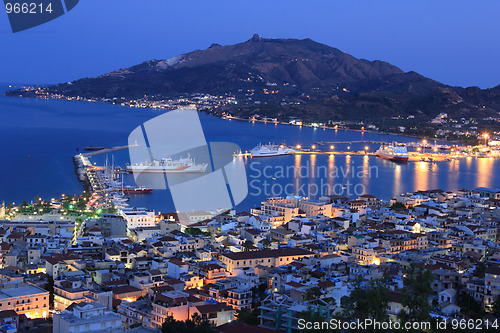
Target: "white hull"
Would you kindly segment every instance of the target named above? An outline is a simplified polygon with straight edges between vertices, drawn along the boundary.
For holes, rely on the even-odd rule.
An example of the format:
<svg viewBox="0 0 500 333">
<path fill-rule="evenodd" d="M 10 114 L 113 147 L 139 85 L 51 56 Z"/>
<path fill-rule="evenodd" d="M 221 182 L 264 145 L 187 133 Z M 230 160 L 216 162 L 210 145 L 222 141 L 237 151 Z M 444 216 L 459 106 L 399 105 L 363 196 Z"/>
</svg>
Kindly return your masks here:
<svg viewBox="0 0 500 333">
<path fill-rule="evenodd" d="M 285 152 L 267 153 L 258 152 L 256 153 L 251 153 L 252 157 L 264 157 L 277 156 L 288 155 L 289 153 L 290 152 Z"/>
<path fill-rule="evenodd" d="M 152 173 L 203 173 L 206 171 L 207 165 L 199 165 L 195 166 L 170 168 L 151 166 L 127 166 L 127 170 L 131 172 Z"/>
<path fill-rule="evenodd" d="M 145 162 L 138 163 L 130 165 L 127 165 L 127 171 L 131 172 L 152 173 L 205 173 L 208 163 L 196 164 L 192 158 L 188 155 L 188 157 L 183 159 L 176 160 L 172 160 L 172 158 L 163 158 L 160 160 L 153 160 L 151 163 Z"/>
<path fill-rule="evenodd" d="M 278 156 L 287 155 L 290 153 L 290 149 L 284 145 L 274 145 L 268 144 L 270 145 L 259 145 L 251 150 L 250 153 L 252 157 L 267 157 Z"/>
<path fill-rule="evenodd" d="M 409 160 L 409 155 L 406 147 L 401 146 L 383 145 L 377 150 L 376 154 L 378 157 L 398 162 L 405 162 Z"/>
</svg>

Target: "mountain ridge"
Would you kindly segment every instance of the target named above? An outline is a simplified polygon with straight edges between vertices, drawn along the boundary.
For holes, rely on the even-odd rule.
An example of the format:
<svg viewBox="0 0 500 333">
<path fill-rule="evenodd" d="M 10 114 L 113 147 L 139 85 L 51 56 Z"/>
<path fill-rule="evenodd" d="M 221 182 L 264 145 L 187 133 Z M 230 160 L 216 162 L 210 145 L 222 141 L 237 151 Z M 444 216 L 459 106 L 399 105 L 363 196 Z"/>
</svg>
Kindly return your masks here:
<svg viewBox="0 0 500 333">
<path fill-rule="evenodd" d="M 280 118 L 300 115 L 304 118 L 319 120 L 360 119 L 374 119 L 412 115 L 428 119 L 439 113 L 445 112 L 457 117 L 470 117 L 476 115 L 479 109 L 484 116 L 498 116 L 500 109 L 500 86 L 488 89 L 452 87 L 425 77 L 413 71 L 405 72 L 386 61 L 359 59 L 336 48 L 307 39 L 277 39 L 263 38 L 256 34 L 252 38 L 242 43 L 227 45 L 212 44 L 209 48 L 186 53 L 167 59 L 153 59 L 127 68 L 123 68 L 98 76 L 55 85 L 44 88 L 47 94 L 100 99 L 121 99 L 134 100 L 146 97 L 152 100 L 171 99 L 190 94 L 234 95 L 239 105 L 225 105 L 222 109 L 245 117 L 258 112 Z M 17 90 L 5 93 L 12 96 L 30 96 L 29 92 Z"/>
</svg>

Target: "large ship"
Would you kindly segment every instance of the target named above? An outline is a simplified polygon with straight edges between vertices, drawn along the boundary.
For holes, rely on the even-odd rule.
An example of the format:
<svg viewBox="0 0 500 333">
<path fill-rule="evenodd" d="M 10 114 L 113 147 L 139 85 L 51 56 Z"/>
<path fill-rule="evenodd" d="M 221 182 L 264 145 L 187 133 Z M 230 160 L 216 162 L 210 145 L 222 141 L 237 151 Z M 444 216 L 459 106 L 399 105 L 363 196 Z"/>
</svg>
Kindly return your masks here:
<svg viewBox="0 0 500 333">
<path fill-rule="evenodd" d="M 264 145 L 260 144 L 254 148 L 250 151 L 251 156 L 254 157 L 262 157 L 275 156 L 286 155 L 290 153 L 290 151 L 289 147 L 288 147 L 283 144 L 279 145 L 272 144 Z"/>
<path fill-rule="evenodd" d="M 204 173 L 209 163 L 196 164 L 194 160 L 189 156 L 186 158 L 181 158 L 177 160 L 173 160 L 171 157 L 166 158 L 162 158 L 159 160 L 155 159 L 151 162 L 143 162 L 132 164 L 127 164 L 127 171 L 134 172 L 157 173 Z"/>
<path fill-rule="evenodd" d="M 388 145 L 384 144 L 380 146 L 380 148 L 376 151 L 376 155 L 379 157 L 391 160 L 397 162 L 405 162 L 409 160 L 409 155 L 406 147 L 402 146 L 392 145 Z"/>
</svg>

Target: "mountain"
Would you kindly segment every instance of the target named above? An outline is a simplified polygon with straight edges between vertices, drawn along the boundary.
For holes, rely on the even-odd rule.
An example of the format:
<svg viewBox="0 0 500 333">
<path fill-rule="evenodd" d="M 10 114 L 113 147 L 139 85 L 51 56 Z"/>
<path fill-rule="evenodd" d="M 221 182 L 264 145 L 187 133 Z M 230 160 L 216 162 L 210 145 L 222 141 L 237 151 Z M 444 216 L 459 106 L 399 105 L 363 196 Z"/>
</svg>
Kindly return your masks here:
<svg viewBox="0 0 500 333">
<path fill-rule="evenodd" d="M 406 72 L 386 62 L 358 59 L 338 49 L 307 39 L 268 39 L 255 35 L 249 40 L 239 44 L 223 46 L 213 43 L 208 49 L 195 51 L 164 60 L 151 60 L 132 67 L 120 69 L 97 77 L 80 79 L 72 82 L 51 86 L 45 89 L 46 93 L 74 97 L 135 100 L 146 97 L 150 100 L 170 99 L 197 93 L 216 95 L 235 95 L 238 105 L 229 105 L 222 109 L 244 116 L 256 113 L 283 118 L 294 116 L 318 120 L 359 119 L 378 119 L 388 117 L 413 115 L 427 119 L 443 112 L 459 117 L 477 116 L 478 109 L 484 116 L 498 116 L 500 109 L 500 86 L 490 89 L 451 87 L 412 72 Z M 5 94 L 28 96 L 33 93 L 21 90 L 13 90 Z"/>
</svg>

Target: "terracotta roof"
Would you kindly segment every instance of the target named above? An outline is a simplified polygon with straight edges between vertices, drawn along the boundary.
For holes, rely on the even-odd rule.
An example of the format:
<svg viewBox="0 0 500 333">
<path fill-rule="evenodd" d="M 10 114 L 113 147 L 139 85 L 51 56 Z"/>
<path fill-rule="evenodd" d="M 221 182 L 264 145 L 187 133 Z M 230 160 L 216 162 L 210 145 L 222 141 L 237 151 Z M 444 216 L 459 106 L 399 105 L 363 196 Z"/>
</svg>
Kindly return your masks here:
<svg viewBox="0 0 500 333">
<path fill-rule="evenodd" d="M 498 266 L 488 266 L 486 269 L 485 273 L 487 274 L 500 275 L 500 267 Z"/>
<path fill-rule="evenodd" d="M 116 287 L 112 289 L 113 294 L 117 295 L 120 294 L 124 294 L 136 292 L 140 292 L 142 290 L 133 286 L 127 285 L 126 286 L 122 286 Z"/>
<path fill-rule="evenodd" d="M 258 251 L 236 252 L 223 254 L 221 255 L 233 260 L 244 260 L 253 259 L 266 258 L 275 257 L 273 258 L 288 256 L 307 255 L 311 255 L 315 254 L 305 249 L 299 248 L 281 248 L 283 249 L 262 250 Z"/>
<path fill-rule="evenodd" d="M 170 261 L 169 262 L 178 266 L 187 266 L 187 264 L 186 264 L 181 260 L 177 258 L 172 258 L 168 260 Z"/>
<path fill-rule="evenodd" d="M 403 299 L 403 295 L 401 293 L 393 291 L 387 291 L 387 295 L 390 301 L 391 302 L 398 303 L 402 303 Z"/>
<path fill-rule="evenodd" d="M 336 284 L 331 281 L 322 281 L 318 283 L 318 287 L 323 289 L 332 287 L 336 286 L 334 285 Z"/>
<path fill-rule="evenodd" d="M 13 317 L 17 317 L 19 316 L 16 311 L 12 310 L 3 310 L 5 311 L 0 311 L 0 317 L 1 319 Z"/>
<path fill-rule="evenodd" d="M 221 303 L 217 303 L 215 304 L 208 304 L 197 306 L 196 307 L 198 311 L 202 314 L 205 314 L 217 312 L 229 310 L 231 310 L 231 308 L 225 304 Z"/>
<path fill-rule="evenodd" d="M 182 284 L 186 284 L 182 281 L 177 279 L 167 279 L 169 280 L 165 280 L 165 283 L 169 285 Z"/>
</svg>

